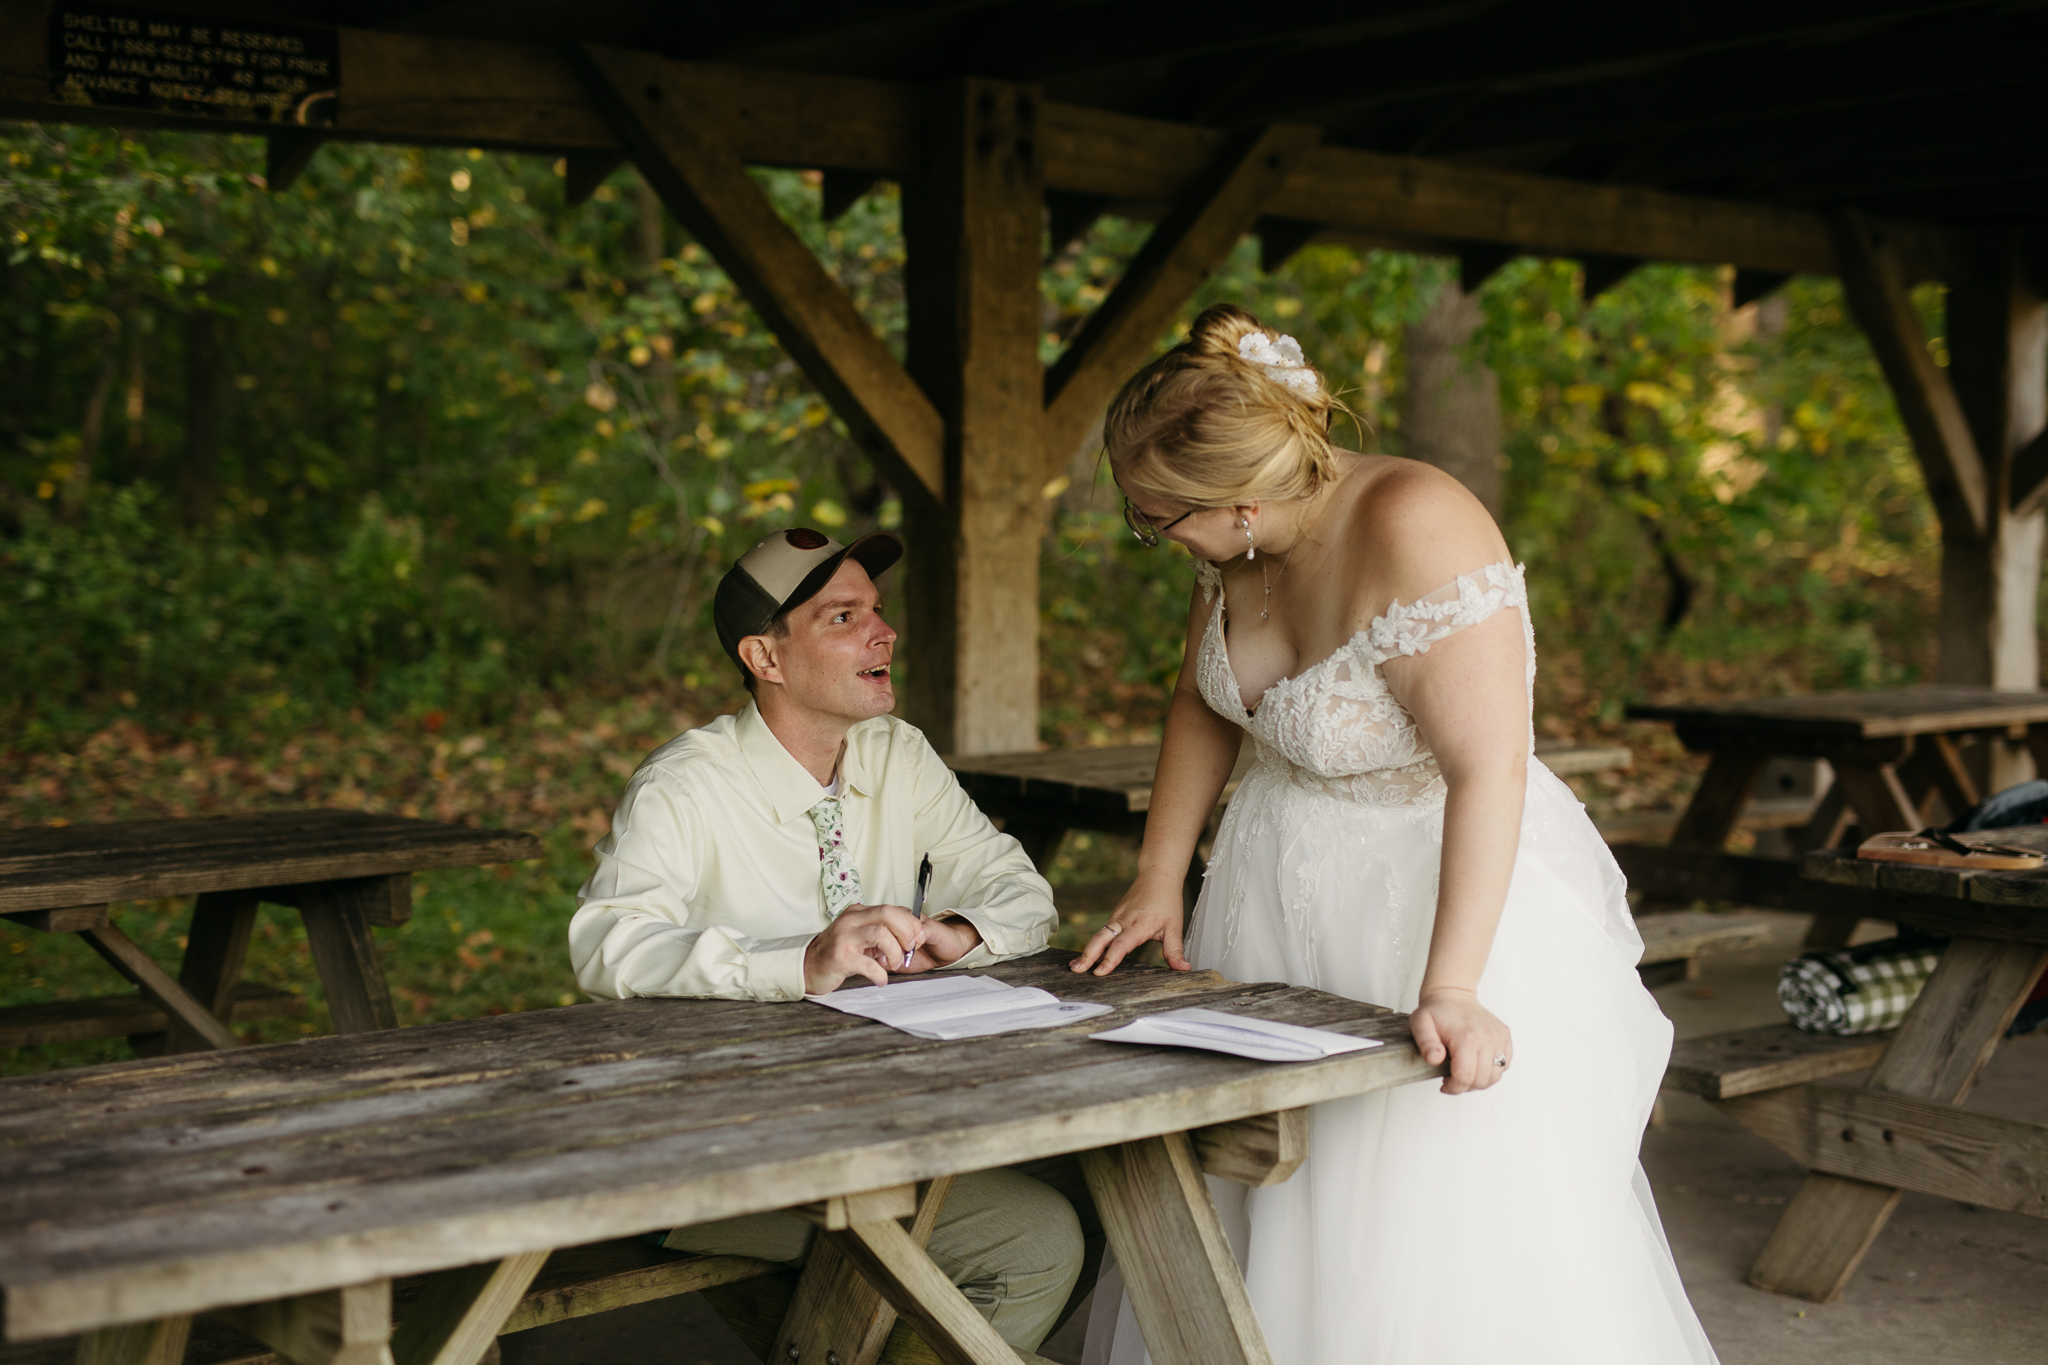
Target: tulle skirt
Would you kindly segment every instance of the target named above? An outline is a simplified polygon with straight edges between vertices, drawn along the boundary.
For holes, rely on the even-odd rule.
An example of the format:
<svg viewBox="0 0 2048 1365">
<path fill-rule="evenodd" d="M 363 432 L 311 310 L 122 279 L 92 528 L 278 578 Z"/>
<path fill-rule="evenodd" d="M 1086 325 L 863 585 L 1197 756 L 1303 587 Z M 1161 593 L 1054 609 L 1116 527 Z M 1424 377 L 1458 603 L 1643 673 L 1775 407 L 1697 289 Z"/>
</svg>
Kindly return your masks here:
<svg viewBox="0 0 2048 1365">
<path fill-rule="evenodd" d="M 1708 1365 L 1716 1359 L 1681 1286 L 1637 1153 L 1670 1049 L 1672 1028 L 1632 970 L 1641 950 L 1615 863 L 1570 789 L 1532 759 L 1520 853 L 1479 996 L 1513 1031 L 1515 1060 L 1508 1076 L 1486 1092 L 1445 1097 L 1431 1081 L 1314 1107 L 1308 1161 L 1288 1182 L 1262 1189 L 1209 1181 L 1276 1365 Z M 1189 957 L 1235 981 L 1282 980 L 1408 1011 L 1414 1009 L 1428 951 L 1441 849 L 1442 805 L 1372 805 L 1327 794 L 1267 753 L 1241 786 L 1226 815 L 1194 921 Z M 1087 1345 L 1089 1365 L 1143 1365 L 1148 1359 L 1113 1267 L 1099 1287 Z"/>
</svg>

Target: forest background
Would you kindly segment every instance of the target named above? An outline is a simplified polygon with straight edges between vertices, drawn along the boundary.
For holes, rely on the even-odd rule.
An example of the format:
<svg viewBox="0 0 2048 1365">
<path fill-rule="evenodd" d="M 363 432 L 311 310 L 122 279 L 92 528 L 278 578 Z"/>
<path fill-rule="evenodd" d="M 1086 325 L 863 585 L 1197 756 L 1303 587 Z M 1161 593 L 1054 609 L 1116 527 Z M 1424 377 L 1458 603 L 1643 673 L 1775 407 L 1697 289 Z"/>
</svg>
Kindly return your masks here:
<svg viewBox="0 0 2048 1365">
<path fill-rule="evenodd" d="M 330 144 L 287 192 L 265 190 L 261 141 L 17 124 L 0 142 L 0 815 L 9 826 L 328 804 L 536 829 L 550 850 L 538 864 L 421 877 L 414 924 L 384 937 L 405 1022 L 572 1002 L 561 928 L 622 781 L 651 746 L 744 700 L 708 626 L 710 588 L 729 559 L 775 528 L 812 523 L 842 538 L 897 522 L 899 503 L 723 274 L 668 218 L 630 168 L 571 208 L 560 163 L 508 154 Z M 1457 364 L 1498 376 L 1501 522 L 1528 574 L 1541 659 L 1536 713 L 1547 734 L 1628 739 L 1639 769 L 1586 788 L 1597 810 L 1671 804 L 1692 776 L 1666 735 L 1621 721 L 1629 699 L 1906 683 L 1931 668 L 1939 538 L 1890 398 L 1831 281 L 1797 278 L 1760 304 L 1732 307 L 1727 270 L 1647 265 L 1589 301 L 1577 262 L 1521 259 L 1488 280 Z M 1183 551 L 1136 546 L 1093 448 L 1045 488 L 1040 737 L 1055 747 L 1156 739 L 1191 580 Z M 1188 309 L 1228 298 L 1295 335 L 1362 419 L 1361 447 L 1410 455 L 1410 360 L 1457 285 L 1455 263 L 1399 253 L 1313 245 L 1269 275 L 1248 239 Z M 894 195 L 885 185 L 827 224 L 815 174 L 758 172 L 763 188 L 901 354 L 903 245 Z M 1047 243 L 1043 353 L 1050 363 L 1142 242 L 1148 225 L 1104 217 L 1071 243 Z M 0 1005 L 102 992 L 107 973 L 77 942 L 10 928 Z M 251 974 L 303 990 L 310 980 L 295 916 L 266 908 Z M 1128 849 L 1074 835 L 1052 869 L 1055 883 L 1101 881 L 1129 868 Z M 172 963 L 186 907 L 169 902 L 125 907 L 128 932 Z M 16 1070 L 122 1056 L 117 1045 L 73 1044 L 4 1058 Z M 317 990 L 309 1020 L 261 1029 L 271 1039 L 321 1027 Z M 1931 334 L 1940 337 L 1939 289 L 1918 296 Z"/>
</svg>

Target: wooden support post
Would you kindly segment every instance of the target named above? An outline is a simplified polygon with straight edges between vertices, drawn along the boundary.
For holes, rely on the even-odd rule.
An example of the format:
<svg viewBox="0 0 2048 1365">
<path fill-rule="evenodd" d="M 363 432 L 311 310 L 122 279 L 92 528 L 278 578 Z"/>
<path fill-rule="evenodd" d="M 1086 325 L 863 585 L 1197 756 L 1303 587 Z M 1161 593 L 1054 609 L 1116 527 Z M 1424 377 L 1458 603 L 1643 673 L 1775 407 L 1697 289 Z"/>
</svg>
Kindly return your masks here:
<svg viewBox="0 0 2048 1365">
<path fill-rule="evenodd" d="M 1943 523 L 1943 589 L 1938 680 L 1986 684 L 2002 689 L 2031 690 L 2040 685 L 2036 602 L 2044 539 L 2044 515 L 2032 484 L 2033 466 L 2027 457 L 2048 425 L 2048 311 L 2030 283 L 2017 241 L 2003 233 L 1987 235 L 1966 254 L 1966 269 L 1952 282 L 1947 298 L 1948 376 L 1987 470 L 1987 523 L 1980 537 L 1958 536 Z M 2031 756 L 2021 747 L 1994 740 L 1971 755 L 1976 777 L 1994 792 L 2035 774 Z"/>
<path fill-rule="evenodd" d="M 535 1251 L 496 1261 L 444 1271 L 428 1276 L 391 1338 L 390 1357 L 395 1365 L 478 1365 L 548 1258 L 548 1251 Z"/>
<path fill-rule="evenodd" d="M 100 1329 L 86 1333 L 79 1338 L 76 1359 L 78 1365 L 182 1365 L 192 1325 L 190 1315 Z"/>
<path fill-rule="evenodd" d="M 1159 1365 L 1272 1365 L 1270 1355 L 1187 1133 L 1147 1139 L 1082 1153 L 1082 1165 L 1152 1361 Z"/>
<path fill-rule="evenodd" d="M 910 369 L 944 418 L 944 498 L 906 504 L 906 712 L 942 752 L 972 755 L 1037 747 L 1038 562 L 1045 503 L 1039 274 L 1044 229 L 1039 94 L 1033 87 L 973 80 L 938 87 L 927 98 L 925 171 L 903 192 Z"/>
<path fill-rule="evenodd" d="M 222 1311 L 216 1315 L 237 1329 L 268 1345 L 293 1365 L 395 1365 L 390 1345 L 392 1328 L 390 1281 L 382 1280 Z"/>
<path fill-rule="evenodd" d="M 1962 1102 L 2048 959 L 2048 951 L 2038 946 L 1958 937 L 1952 941 L 1870 1078 L 1867 1089 L 1951 1106 Z M 1837 1298 L 1898 1202 L 1900 1190 L 1854 1178 L 1815 1172 L 1806 1179 L 1751 1270 L 1750 1282 L 1760 1288 L 1821 1302 Z"/>
<path fill-rule="evenodd" d="M 642 173 L 666 206 L 728 274 L 907 501 L 935 502 L 943 496 L 943 425 L 938 413 L 839 286 L 771 205 L 717 125 L 687 106 L 688 74 L 674 63 L 651 54 L 586 44 L 574 52 L 579 71 L 596 103 L 626 142 Z M 1035 303 L 1037 220 L 1033 218 L 1033 346 L 1036 340 Z"/>
<path fill-rule="evenodd" d="M 370 930 L 370 908 L 388 903 L 389 892 L 384 878 L 365 878 L 299 887 L 298 904 L 306 929 L 313 961 L 325 992 L 336 1033 L 349 1033 L 397 1027 L 395 1011 Z"/>
<path fill-rule="evenodd" d="M 771 1361 L 825 1361 L 836 1358 L 843 1365 L 877 1365 L 900 1314 L 862 1274 L 836 1242 L 821 1236 L 814 1244 L 781 1329 L 767 1358 Z M 919 1191 L 908 1238 L 919 1249 L 926 1247 L 954 1177 L 948 1176 L 927 1183 Z M 839 1231 L 858 1221 L 875 1221 L 848 1216 L 839 1220 Z M 829 1209 L 822 1225 L 832 1227 Z"/>
<path fill-rule="evenodd" d="M 230 1029 L 197 1001 L 122 931 L 111 925 L 81 931 L 80 935 L 111 965 L 134 984 L 171 1019 L 212 1048 L 223 1049 L 241 1045 Z"/>
</svg>

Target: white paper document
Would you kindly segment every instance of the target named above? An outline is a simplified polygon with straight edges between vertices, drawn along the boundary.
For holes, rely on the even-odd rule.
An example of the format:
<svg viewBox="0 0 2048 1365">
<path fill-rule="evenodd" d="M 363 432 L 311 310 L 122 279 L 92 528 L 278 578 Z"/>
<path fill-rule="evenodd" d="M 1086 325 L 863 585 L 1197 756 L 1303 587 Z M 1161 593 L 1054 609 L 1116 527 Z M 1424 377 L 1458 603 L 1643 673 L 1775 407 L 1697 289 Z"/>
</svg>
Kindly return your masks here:
<svg viewBox="0 0 2048 1365">
<path fill-rule="evenodd" d="M 1382 1045 L 1380 1040 L 1357 1038 L 1326 1031 L 1192 1007 L 1145 1017 L 1127 1025 L 1090 1036 L 1105 1041 L 1175 1046 L 1210 1050 L 1260 1061 L 1294 1061 L 1311 1060 Z"/>
<path fill-rule="evenodd" d="M 952 975 L 806 997 L 814 1003 L 875 1021 L 925 1039 L 948 1040 L 1069 1024 L 1111 1011 L 1108 1004 L 1063 1001 L 1043 989 L 1011 986 L 994 978 Z"/>
</svg>

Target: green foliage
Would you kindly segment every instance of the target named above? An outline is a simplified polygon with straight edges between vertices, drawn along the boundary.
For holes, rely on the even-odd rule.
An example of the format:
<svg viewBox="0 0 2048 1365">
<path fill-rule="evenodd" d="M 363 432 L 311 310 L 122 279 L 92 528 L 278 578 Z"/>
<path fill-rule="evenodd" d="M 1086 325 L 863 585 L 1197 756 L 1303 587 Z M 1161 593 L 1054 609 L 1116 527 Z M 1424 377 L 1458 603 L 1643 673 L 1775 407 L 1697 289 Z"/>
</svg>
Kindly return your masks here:
<svg viewBox="0 0 2048 1365">
<path fill-rule="evenodd" d="M 265 192 L 256 140 L 29 127 L 6 134 L 0 193 L 0 348 L 0 622 L 9 631 L 0 713 L 17 745 L 44 746 L 116 714 L 168 731 L 335 713 L 489 718 L 520 696 L 656 688 L 677 699 L 722 695 L 730 682 L 704 623 L 717 568 L 768 530 L 805 520 L 847 535 L 896 521 L 900 506 L 722 271 L 668 222 L 635 176 L 623 171 L 579 209 L 563 204 L 559 165 L 478 151 L 327 145 L 288 193 Z M 1474 353 L 1500 375 L 1508 441 L 1506 534 L 1531 567 L 1545 657 L 1541 706 L 1566 727 L 1612 720 L 1629 695 L 1710 685 L 1770 688 L 1887 682 L 1923 669 L 1936 535 L 1888 398 L 1829 283 L 1798 280 L 1763 309 L 1731 312 L 1717 272 L 1650 266 L 1588 304 L 1570 262 L 1519 261 L 1493 279 Z M 1083 459 L 1055 486 L 1045 565 L 1045 734 L 1062 742 L 1147 734 L 1177 666 L 1190 581 L 1177 554 L 1141 550 L 1119 531 L 1114 488 Z M 1235 299 L 1301 338 L 1361 421 L 1338 438 L 1399 454 L 1406 332 L 1451 276 L 1443 260 L 1314 245 L 1268 276 L 1245 241 L 1188 307 Z M 880 189 L 826 226 L 815 176 L 763 171 L 758 180 L 893 348 L 903 345 L 902 239 L 894 192 Z M 1104 217 L 1047 263 L 1044 357 L 1054 359 L 1145 238 L 1146 224 Z"/>
</svg>

